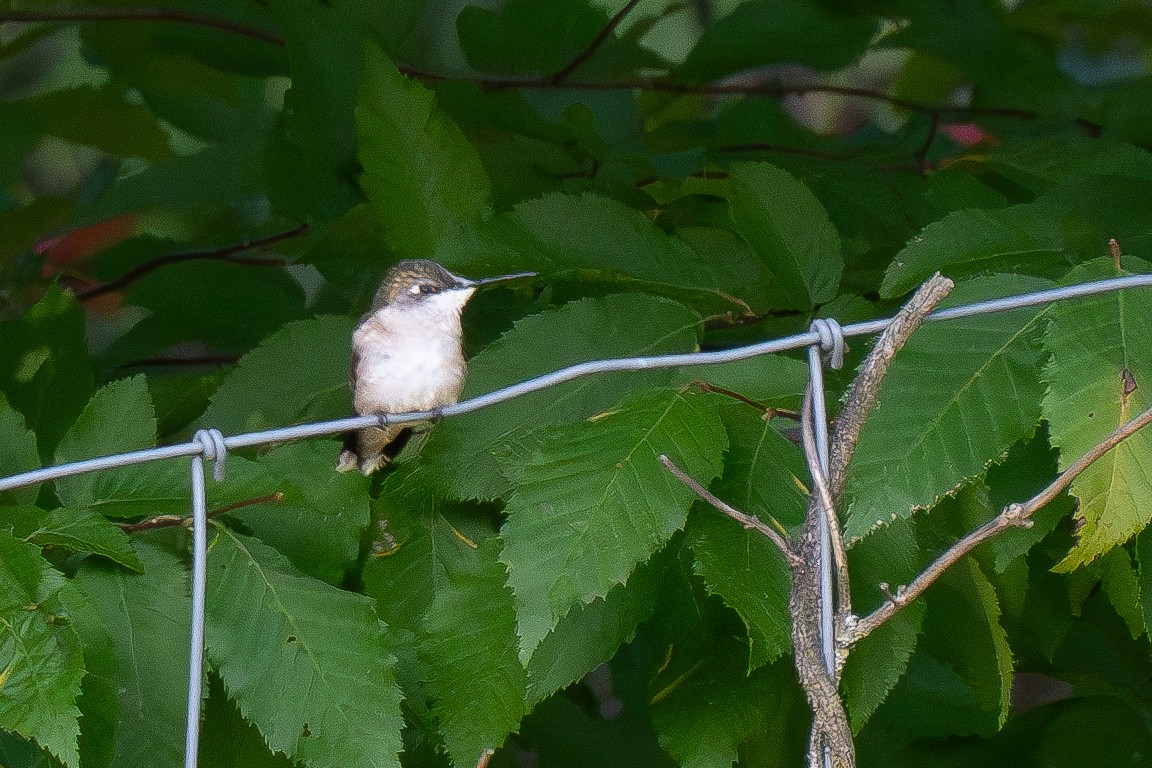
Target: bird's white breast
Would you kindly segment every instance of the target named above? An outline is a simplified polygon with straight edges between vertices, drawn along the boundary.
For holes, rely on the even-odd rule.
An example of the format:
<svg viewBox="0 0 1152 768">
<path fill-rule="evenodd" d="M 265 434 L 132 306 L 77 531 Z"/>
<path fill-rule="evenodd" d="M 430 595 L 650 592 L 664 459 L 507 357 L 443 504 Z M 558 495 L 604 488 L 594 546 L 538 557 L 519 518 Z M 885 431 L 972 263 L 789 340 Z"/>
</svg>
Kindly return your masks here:
<svg viewBox="0 0 1152 768">
<path fill-rule="evenodd" d="M 367 319 L 355 332 L 353 341 L 357 354 L 354 398 L 356 411 L 361 414 L 431 410 L 456 402 L 464 383 L 464 362 L 461 345 L 460 311 L 472 292 L 467 290 L 455 290 L 429 297 L 418 305 L 386 306 Z"/>
</svg>

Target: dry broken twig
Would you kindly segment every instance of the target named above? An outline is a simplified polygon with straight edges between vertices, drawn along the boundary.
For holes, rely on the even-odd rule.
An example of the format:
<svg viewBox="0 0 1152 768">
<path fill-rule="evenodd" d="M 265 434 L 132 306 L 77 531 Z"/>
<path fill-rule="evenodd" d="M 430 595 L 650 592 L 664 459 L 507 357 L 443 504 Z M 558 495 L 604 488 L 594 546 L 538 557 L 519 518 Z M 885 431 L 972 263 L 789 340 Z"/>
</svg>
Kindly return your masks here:
<svg viewBox="0 0 1152 768">
<path fill-rule="evenodd" d="M 678 479 L 693 491 L 696 495 L 719 511 L 740 523 L 745 529 L 757 531 L 773 542 L 781 552 L 790 566 L 795 566 L 797 559 L 797 555 L 783 535 L 764 522 L 735 508 L 721 500 L 701 485 L 665 455 L 661 455 L 658 460 Z"/>
</svg>

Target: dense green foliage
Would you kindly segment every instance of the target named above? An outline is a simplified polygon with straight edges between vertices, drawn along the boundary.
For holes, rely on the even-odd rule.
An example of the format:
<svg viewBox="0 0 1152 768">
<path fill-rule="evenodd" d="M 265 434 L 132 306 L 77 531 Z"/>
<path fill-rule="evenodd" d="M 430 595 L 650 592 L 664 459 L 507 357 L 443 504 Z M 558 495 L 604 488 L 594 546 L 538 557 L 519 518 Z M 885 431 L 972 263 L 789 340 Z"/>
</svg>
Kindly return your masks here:
<svg viewBox="0 0 1152 768">
<path fill-rule="evenodd" d="M 346 378 L 350 331 L 385 271 L 399 258 L 433 258 L 467 277 L 535 269 L 537 281 L 480 293 L 464 312 L 470 367 L 466 398 L 583 360 L 728 347 L 805 330 L 816 315 L 850 321 L 891 315 L 909 290 L 938 270 L 958 281 L 952 304 L 1152 269 L 1152 10 L 1136 0 L 783 0 L 430 2 L 426 0 L 195 0 L 114 6 L 0 0 L 0 473 L 185 440 L 200 426 L 238 432 L 350 415 Z M 769 542 L 701 504 L 656 461 L 665 453 L 727 501 L 789 531 L 803 519 L 808 479 L 789 421 L 749 405 L 796 409 L 807 378 L 802 354 L 718 366 L 584 378 L 439 424 L 379 478 L 335 474 L 336 438 L 233 452 L 225 483 L 212 483 L 203 766 L 473 766 L 493 749 L 490 765 L 780 766 L 801 764 L 811 715 L 791 665 L 787 566 Z M 863 765 L 1140 765 L 1152 754 L 1152 434 L 1138 434 L 1095 465 L 1035 521 L 980 548 L 852 653 L 841 685 Z M 923 327 L 896 360 L 850 470 L 843 510 L 857 612 L 869 611 L 949 544 L 1011 502 L 1025 500 L 1111 431 L 1152 404 L 1152 290 L 1135 291 Z M 187 459 L 86 475 L 0 494 L 0 766 L 94 768 L 178 765 L 183 756 L 189 617 L 187 528 L 132 524 L 190 511 Z M 854 341 L 848 367 L 829 381 L 833 403 L 868 345 Z"/>
</svg>

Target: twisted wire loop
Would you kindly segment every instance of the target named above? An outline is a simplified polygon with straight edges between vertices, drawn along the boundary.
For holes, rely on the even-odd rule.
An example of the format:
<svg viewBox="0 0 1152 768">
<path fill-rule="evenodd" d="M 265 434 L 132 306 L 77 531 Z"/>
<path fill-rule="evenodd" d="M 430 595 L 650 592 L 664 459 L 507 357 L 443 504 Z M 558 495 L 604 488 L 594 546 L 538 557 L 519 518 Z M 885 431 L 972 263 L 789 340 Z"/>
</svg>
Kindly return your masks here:
<svg viewBox="0 0 1152 768">
<path fill-rule="evenodd" d="M 225 465 L 227 457 L 227 448 L 222 434 L 217 428 L 199 429 L 194 436 L 193 441 L 201 446 L 201 453 L 204 459 L 213 463 L 213 477 L 218 482 L 222 482 L 225 478 Z"/>
<path fill-rule="evenodd" d="M 821 351 L 828 355 L 830 367 L 835 370 L 842 369 L 846 348 L 845 336 L 843 328 L 834 318 L 818 318 L 811 323 L 810 331 L 818 334 Z"/>
</svg>

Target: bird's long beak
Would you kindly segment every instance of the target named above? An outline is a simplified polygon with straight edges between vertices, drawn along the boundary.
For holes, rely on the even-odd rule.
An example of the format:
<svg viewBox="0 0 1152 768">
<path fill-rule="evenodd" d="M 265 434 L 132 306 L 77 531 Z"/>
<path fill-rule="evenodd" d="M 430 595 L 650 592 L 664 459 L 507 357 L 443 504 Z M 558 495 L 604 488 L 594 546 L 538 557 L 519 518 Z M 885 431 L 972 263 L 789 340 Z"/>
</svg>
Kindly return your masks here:
<svg viewBox="0 0 1152 768">
<path fill-rule="evenodd" d="M 461 282 L 467 287 L 476 287 L 489 286 L 529 277 L 534 277 L 538 274 L 534 272 L 522 272 L 517 273 L 471 280 L 461 278 Z"/>
</svg>

